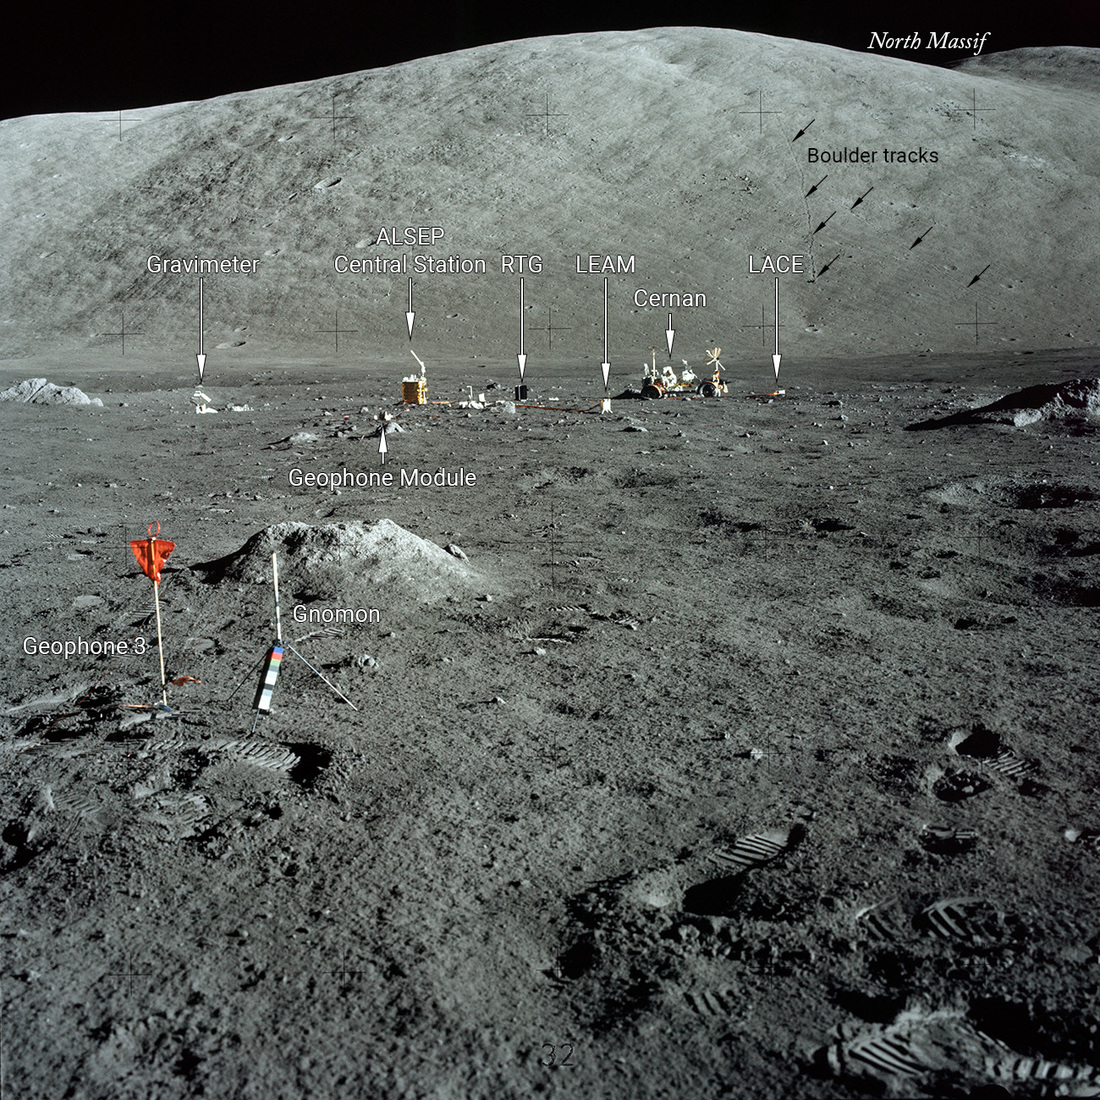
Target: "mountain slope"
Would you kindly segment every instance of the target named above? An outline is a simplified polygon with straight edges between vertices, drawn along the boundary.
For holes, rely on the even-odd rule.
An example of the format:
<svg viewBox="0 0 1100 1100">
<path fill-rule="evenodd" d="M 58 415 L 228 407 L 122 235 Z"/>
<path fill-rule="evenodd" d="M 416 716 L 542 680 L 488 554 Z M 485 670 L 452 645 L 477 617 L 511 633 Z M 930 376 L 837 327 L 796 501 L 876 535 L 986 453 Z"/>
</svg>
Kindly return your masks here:
<svg viewBox="0 0 1100 1100">
<path fill-rule="evenodd" d="M 772 344 L 773 279 L 749 272 L 749 255 L 802 254 L 807 274 L 782 278 L 784 350 L 810 357 L 960 349 L 997 346 L 1076 346 L 1100 342 L 1092 306 L 1100 240 L 1083 230 L 1095 221 L 1100 180 L 1100 111 L 1082 110 L 1082 93 L 1045 82 L 938 69 L 890 58 L 734 31 L 676 28 L 573 35 L 494 45 L 327 80 L 124 113 L 121 132 L 107 116 L 59 114 L 0 123 L 1 355 L 9 358 L 65 348 L 117 346 L 120 326 L 141 332 L 133 347 L 183 355 L 197 350 L 198 276 L 150 274 L 148 256 L 258 257 L 256 275 L 210 274 L 205 281 L 206 348 L 242 344 L 251 354 L 333 356 L 333 326 L 341 326 L 340 355 L 404 354 L 407 275 L 334 273 L 333 258 L 427 254 L 486 259 L 486 273 L 416 275 L 417 344 L 434 354 L 508 358 L 518 349 L 518 278 L 500 271 L 500 253 L 539 253 L 545 268 L 526 280 L 530 352 L 545 353 L 547 309 L 554 309 L 555 355 L 601 357 L 602 275 L 576 273 L 576 256 L 635 255 L 635 273 L 609 277 L 612 356 L 638 357 L 662 342 L 669 309 L 636 306 L 635 290 L 705 293 L 707 308 L 675 311 L 685 353 L 717 340 L 731 359 L 760 357 Z M 395 248 L 375 244 L 381 227 L 441 226 L 446 237 L 433 247 Z M 875 163 L 810 164 L 810 148 L 875 152 Z M 883 164 L 883 149 L 937 153 L 937 162 Z"/>
</svg>

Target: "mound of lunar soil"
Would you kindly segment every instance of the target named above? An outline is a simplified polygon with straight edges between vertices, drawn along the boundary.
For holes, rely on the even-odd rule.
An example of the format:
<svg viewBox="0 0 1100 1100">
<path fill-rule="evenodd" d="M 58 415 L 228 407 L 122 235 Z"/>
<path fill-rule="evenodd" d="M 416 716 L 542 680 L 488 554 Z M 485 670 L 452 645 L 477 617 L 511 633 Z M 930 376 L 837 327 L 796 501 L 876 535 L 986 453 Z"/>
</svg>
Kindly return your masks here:
<svg viewBox="0 0 1100 1100">
<path fill-rule="evenodd" d="M 90 398 L 82 391 L 75 387 L 61 387 L 49 382 L 44 378 L 31 378 L 0 392 L 0 401 L 8 401 L 26 403 L 73 406 L 82 406 L 93 405 L 102 407 L 103 403 L 99 398 Z"/>
<path fill-rule="evenodd" d="M 909 426 L 908 430 L 917 430 L 962 424 L 1003 423 L 1021 427 L 1044 420 L 1088 419 L 1100 424 L 1100 378 L 1091 378 L 1031 386 L 1006 396 L 990 404 L 939 419 L 928 420 Z"/>
<path fill-rule="evenodd" d="M 342 605 L 370 606 L 390 597 L 431 601 L 485 586 L 485 580 L 476 570 L 434 544 L 383 518 L 374 523 L 351 521 L 314 526 L 296 522 L 282 522 L 257 532 L 238 550 L 218 560 L 197 566 L 211 582 L 226 579 L 244 582 L 271 584 L 273 552 L 277 554 L 281 589 L 300 602 L 337 601 Z"/>
</svg>

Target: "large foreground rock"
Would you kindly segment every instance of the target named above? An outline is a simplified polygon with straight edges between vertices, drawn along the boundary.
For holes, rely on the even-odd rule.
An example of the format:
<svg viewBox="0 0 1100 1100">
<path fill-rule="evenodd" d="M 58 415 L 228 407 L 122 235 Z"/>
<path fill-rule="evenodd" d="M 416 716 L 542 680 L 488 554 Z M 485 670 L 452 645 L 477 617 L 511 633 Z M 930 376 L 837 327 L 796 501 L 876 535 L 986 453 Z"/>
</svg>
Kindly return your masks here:
<svg viewBox="0 0 1100 1100">
<path fill-rule="evenodd" d="M 1100 426 L 1100 378 L 1080 378 L 1061 383 L 1050 383 L 1031 386 L 1007 395 L 987 405 L 953 414 L 944 418 L 927 420 L 908 426 L 907 430 L 919 430 L 965 424 L 1000 423 L 1022 427 L 1044 420 L 1060 421 L 1081 419 Z"/>
</svg>

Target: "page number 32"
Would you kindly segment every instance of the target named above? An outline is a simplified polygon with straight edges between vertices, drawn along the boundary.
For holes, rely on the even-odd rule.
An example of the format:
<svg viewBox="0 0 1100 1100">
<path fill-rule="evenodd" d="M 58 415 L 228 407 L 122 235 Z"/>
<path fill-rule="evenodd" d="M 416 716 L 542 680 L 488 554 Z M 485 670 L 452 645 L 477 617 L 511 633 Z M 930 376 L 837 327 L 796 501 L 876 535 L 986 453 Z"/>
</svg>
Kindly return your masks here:
<svg viewBox="0 0 1100 1100">
<path fill-rule="evenodd" d="M 539 1063 L 547 1067 L 573 1067 L 577 1064 L 572 1061 L 574 1049 L 574 1044 L 562 1044 L 560 1048 L 548 1043 L 542 1043 L 544 1054 Z"/>
</svg>

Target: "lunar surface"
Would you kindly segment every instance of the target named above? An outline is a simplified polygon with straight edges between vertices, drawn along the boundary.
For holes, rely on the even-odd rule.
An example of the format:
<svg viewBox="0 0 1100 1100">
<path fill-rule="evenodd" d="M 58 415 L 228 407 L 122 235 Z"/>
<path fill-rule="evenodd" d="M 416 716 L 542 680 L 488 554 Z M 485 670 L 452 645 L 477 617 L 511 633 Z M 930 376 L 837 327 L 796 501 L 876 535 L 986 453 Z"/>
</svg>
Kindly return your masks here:
<svg viewBox="0 0 1100 1100">
<path fill-rule="evenodd" d="M 85 115 L 42 116 L 1 122 L 0 531 L 0 1085 L 10 1098 L 359 1097 L 1024 1097 L 1100 1095 L 1100 827 L 1096 661 L 1100 634 L 1100 343 L 1095 298 L 1100 142 L 1096 51 L 1038 49 L 975 59 L 955 71 L 733 31 L 679 28 L 520 41 L 307 84 L 130 112 L 110 134 Z M 141 565 L 151 537 L 172 543 L 155 583 Z M 662 398 L 640 396 L 669 367 Z M 699 396 L 718 361 L 718 396 Z"/>
</svg>

